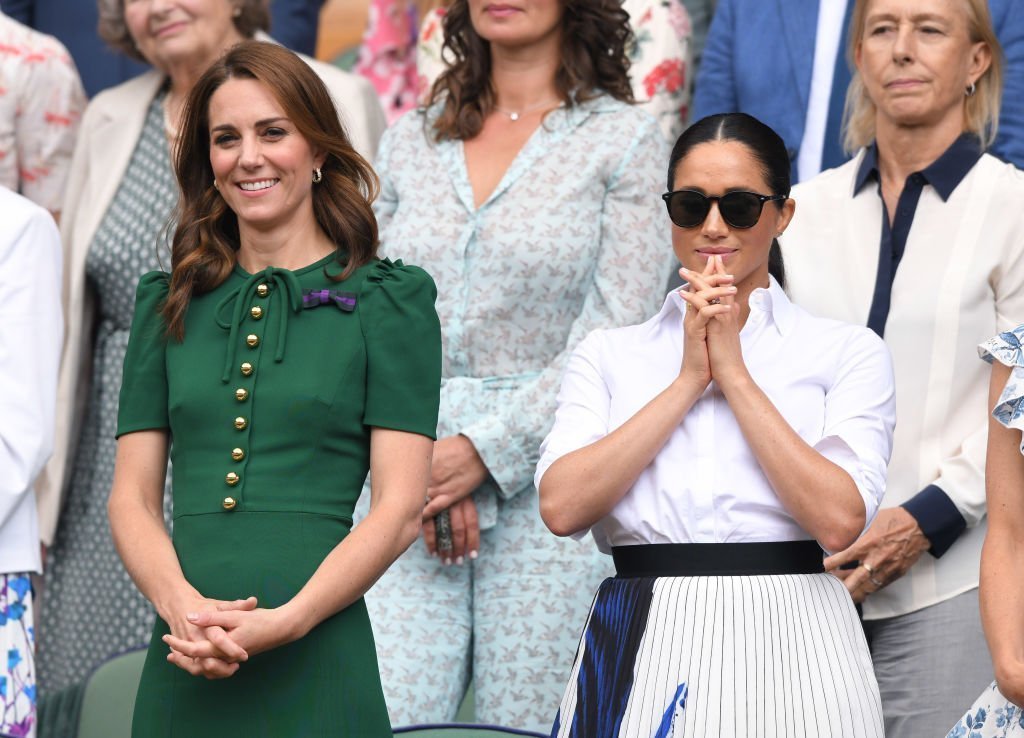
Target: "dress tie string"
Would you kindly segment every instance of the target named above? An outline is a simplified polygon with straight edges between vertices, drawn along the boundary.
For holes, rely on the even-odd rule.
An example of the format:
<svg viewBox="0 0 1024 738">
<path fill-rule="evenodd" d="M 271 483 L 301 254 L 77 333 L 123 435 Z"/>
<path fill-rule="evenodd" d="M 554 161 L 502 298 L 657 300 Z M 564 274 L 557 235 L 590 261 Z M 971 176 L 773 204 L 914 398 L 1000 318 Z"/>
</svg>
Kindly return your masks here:
<svg viewBox="0 0 1024 738">
<path fill-rule="evenodd" d="M 240 327 L 244 319 L 246 307 L 260 284 L 267 284 L 270 288 L 270 305 L 273 305 L 274 295 L 280 291 L 285 302 L 281 309 L 273 310 L 273 317 L 276 321 L 277 343 L 274 359 L 278 363 L 283 360 L 287 336 L 288 312 L 299 313 L 303 308 L 302 288 L 296 276 L 290 271 L 270 266 L 263 271 L 250 275 L 240 287 L 226 295 L 216 306 L 215 313 L 217 325 L 229 331 L 228 343 L 224 367 L 221 379 L 223 383 L 229 383 L 231 374 L 231 368 L 236 358 Z M 223 315 L 226 310 L 231 312 L 231 320 L 226 320 Z"/>
</svg>

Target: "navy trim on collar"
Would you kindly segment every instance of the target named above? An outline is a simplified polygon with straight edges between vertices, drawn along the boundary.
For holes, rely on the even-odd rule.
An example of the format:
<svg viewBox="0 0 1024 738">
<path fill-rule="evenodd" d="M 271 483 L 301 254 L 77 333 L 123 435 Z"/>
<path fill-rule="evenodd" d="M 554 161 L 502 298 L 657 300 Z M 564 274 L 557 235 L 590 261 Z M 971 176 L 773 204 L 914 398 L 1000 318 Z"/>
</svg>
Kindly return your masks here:
<svg viewBox="0 0 1024 738">
<path fill-rule="evenodd" d="M 965 133 L 960 135 L 939 158 L 919 173 L 936 191 L 943 201 L 947 200 L 956 188 L 981 157 L 983 153 L 979 140 L 973 134 Z M 878 182 L 878 156 L 877 143 L 873 143 L 866 150 L 857 172 L 854 183 L 854 194 L 858 194 L 870 178 Z"/>
</svg>

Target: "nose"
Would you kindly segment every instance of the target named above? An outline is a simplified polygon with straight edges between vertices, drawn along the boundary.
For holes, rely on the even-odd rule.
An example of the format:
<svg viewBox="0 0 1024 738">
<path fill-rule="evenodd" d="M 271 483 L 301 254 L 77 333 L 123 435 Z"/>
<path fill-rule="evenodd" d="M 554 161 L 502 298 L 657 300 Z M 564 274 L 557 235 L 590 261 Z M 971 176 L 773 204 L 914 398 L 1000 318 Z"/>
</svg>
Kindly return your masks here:
<svg viewBox="0 0 1024 738">
<path fill-rule="evenodd" d="M 157 16 L 165 15 L 170 10 L 171 0 L 150 0 L 149 7 L 150 13 Z"/>
<path fill-rule="evenodd" d="M 253 135 L 243 135 L 240 146 L 239 161 L 240 166 L 247 169 L 255 169 L 262 165 L 263 161 L 261 145 L 257 137 Z"/>
<path fill-rule="evenodd" d="M 710 209 L 702 225 L 701 230 L 702 235 L 708 238 L 715 239 L 719 239 L 728 235 L 729 227 L 720 214 L 718 201 L 712 201 L 710 204 Z"/>
<path fill-rule="evenodd" d="M 897 28 L 892 47 L 893 60 L 897 63 L 902 64 L 911 61 L 913 57 L 914 36 L 912 25 L 901 23 Z"/>
</svg>

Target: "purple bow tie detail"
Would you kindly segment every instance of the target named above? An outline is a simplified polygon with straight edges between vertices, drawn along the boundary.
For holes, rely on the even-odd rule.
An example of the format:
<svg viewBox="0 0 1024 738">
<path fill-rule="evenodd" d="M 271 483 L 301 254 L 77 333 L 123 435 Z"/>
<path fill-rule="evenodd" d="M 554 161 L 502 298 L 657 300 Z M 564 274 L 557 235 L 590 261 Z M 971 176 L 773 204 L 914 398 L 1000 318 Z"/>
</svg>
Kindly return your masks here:
<svg viewBox="0 0 1024 738">
<path fill-rule="evenodd" d="M 302 302 L 304 308 L 313 308 L 321 305 L 333 303 L 341 310 L 347 312 L 353 312 L 356 306 L 357 294 L 349 292 L 343 292 L 335 290 L 308 290 L 303 290 Z"/>
</svg>

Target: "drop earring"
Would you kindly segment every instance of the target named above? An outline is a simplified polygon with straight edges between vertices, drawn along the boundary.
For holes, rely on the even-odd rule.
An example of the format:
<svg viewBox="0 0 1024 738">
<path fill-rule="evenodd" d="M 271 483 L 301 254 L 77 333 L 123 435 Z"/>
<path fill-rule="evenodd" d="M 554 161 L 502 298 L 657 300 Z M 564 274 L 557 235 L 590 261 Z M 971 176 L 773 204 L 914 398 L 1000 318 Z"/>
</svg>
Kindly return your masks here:
<svg viewBox="0 0 1024 738">
<path fill-rule="evenodd" d="M 322 182 L 322 173 L 320 168 L 316 167 L 313 171 L 312 181 L 314 184 Z"/>
</svg>

